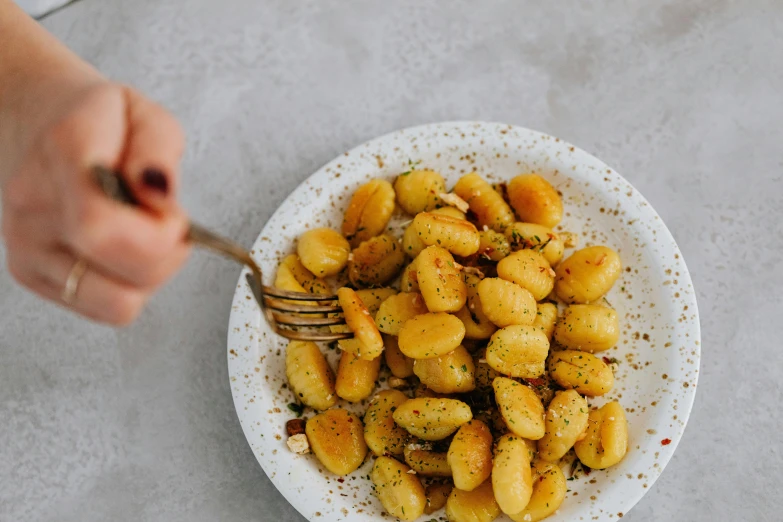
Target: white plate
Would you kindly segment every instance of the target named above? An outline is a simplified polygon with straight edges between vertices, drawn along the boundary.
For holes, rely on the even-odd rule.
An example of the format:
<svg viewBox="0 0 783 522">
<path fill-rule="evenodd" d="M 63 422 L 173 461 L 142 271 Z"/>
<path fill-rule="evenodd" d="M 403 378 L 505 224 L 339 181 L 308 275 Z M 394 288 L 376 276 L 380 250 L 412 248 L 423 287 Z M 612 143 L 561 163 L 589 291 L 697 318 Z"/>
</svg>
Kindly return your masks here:
<svg viewBox="0 0 783 522">
<path fill-rule="evenodd" d="M 489 180 L 508 180 L 518 174 L 532 171 L 543 175 L 563 193 L 565 212 L 563 229 L 582 233 L 579 246 L 602 243 L 617 249 L 626 268 L 608 297 L 621 318 L 622 336 L 618 347 L 604 354 L 621 360 L 615 387 L 607 398 L 618 399 L 628 412 L 629 452 L 620 465 L 568 482 L 570 490 L 558 513 L 548 521 L 614 520 L 629 510 L 650 488 L 672 456 L 685 428 L 696 390 L 700 353 L 700 331 L 695 295 L 686 265 L 672 236 L 653 208 L 627 181 L 595 157 L 556 138 L 520 127 L 484 122 L 451 122 L 404 129 L 378 138 L 341 155 L 308 178 L 281 205 L 264 228 L 253 247 L 269 285 L 281 257 L 294 251 L 296 238 L 310 227 L 328 226 L 339 229 L 349 197 L 360 184 L 375 176 L 390 179 L 407 168 L 410 160 L 442 173 L 450 188 L 460 176 L 475 170 Z M 321 468 L 313 455 L 297 456 L 287 450 L 285 422 L 294 416 L 287 406 L 295 397 L 285 386 L 284 351 L 286 341 L 274 335 L 262 320 L 242 273 L 233 302 L 228 339 L 228 366 L 234 402 L 243 431 L 259 463 L 281 493 L 308 520 L 321 522 L 386 520 L 366 478 L 372 465 L 371 457 L 353 475 L 340 479 Z M 442 512 L 420 520 L 446 520 Z M 324 347 L 334 367 L 337 355 Z"/>
</svg>

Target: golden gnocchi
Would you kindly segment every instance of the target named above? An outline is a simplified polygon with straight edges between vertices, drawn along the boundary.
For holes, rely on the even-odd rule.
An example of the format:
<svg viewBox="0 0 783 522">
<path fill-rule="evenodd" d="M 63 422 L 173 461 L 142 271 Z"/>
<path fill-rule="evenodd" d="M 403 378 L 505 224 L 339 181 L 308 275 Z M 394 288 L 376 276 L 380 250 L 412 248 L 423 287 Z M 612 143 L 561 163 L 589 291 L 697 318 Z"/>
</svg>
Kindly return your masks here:
<svg viewBox="0 0 783 522">
<path fill-rule="evenodd" d="M 561 261 L 564 254 L 565 244 L 561 233 L 557 233 L 547 227 L 533 223 L 529 223 L 515 222 L 505 230 L 506 237 L 509 239 L 511 249 L 516 251 L 526 249 L 530 249 L 541 253 L 550 265 L 554 267 Z"/>
<path fill-rule="evenodd" d="M 430 312 L 456 312 L 464 306 L 467 298 L 467 288 L 458 268 L 451 254 L 442 247 L 430 246 L 423 250 L 416 259 L 417 279 L 420 291 Z"/>
<path fill-rule="evenodd" d="M 608 393 L 614 385 L 614 376 L 610 367 L 599 358 L 591 354 L 576 350 L 561 350 L 553 353 L 548 362 L 550 377 L 564 388 L 577 390 L 581 395 L 598 396 Z"/>
<path fill-rule="evenodd" d="M 581 462 L 593 469 L 604 469 L 620 462 L 626 454 L 628 445 L 628 429 L 624 410 L 618 402 L 614 401 L 606 404 L 600 408 L 590 411 L 588 419 L 588 425 L 586 435 L 583 439 L 575 443 L 575 452 Z"/>
<path fill-rule="evenodd" d="M 492 336 L 486 350 L 486 360 L 488 365 L 501 374 L 513 377 L 530 378 L 537 378 L 545 372 L 545 363 L 549 349 L 549 343 L 544 333 L 532 326 L 520 325 L 514 325 L 499 330 Z"/>
<path fill-rule="evenodd" d="M 373 179 L 356 190 L 352 197 L 345 213 L 342 228 L 342 233 L 354 247 L 367 240 L 383 232 L 390 219 L 395 207 L 395 192 L 392 186 L 388 181 L 380 179 Z"/>
<path fill-rule="evenodd" d="M 378 286 L 386 283 L 395 277 L 405 265 L 405 255 L 399 242 L 388 234 L 378 236 L 373 237 L 361 243 L 352 253 L 352 257 L 348 263 L 348 275 L 351 282 L 358 287 Z"/>
<path fill-rule="evenodd" d="M 363 428 L 361 420 L 353 414 L 339 408 L 325 411 L 309 419 L 306 424 L 306 435 L 313 452 L 323 466 L 333 473 L 339 475 L 346 475 L 356 470 L 363 462 L 367 452 L 367 447 L 364 439 Z"/>
<path fill-rule="evenodd" d="M 563 206 L 561 198 L 557 191 L 547 180 L 536 174 L 527 174 L 517 176 L 510 181 L 507 186 L 507 193 L 510 203 L 522 221 L 540 224 L 553 229 L 561 220 L 563 215 Z"/>
<path fill-rule="evenodd" d="M 428 477 L 450 477 L 452 473 L 447 458 L 447 454 L 443 452 L 437 452 L 426 449 L 421 449 L 419 444 L 409 444 L 404 447 L 404 460 L 417 474 Z"/>
<path fill-rule="evenodd" d="M 447 457 L 455 487 L 464 491 L 470 491 L 476 488 L 489 478 L 492 472 L 493 457 L 492 450 L 493 438 L 488 426 L 479 420 L 474 419 L 460 427 L 449 446 Z"/>
<path fill-rule="evenodd" d="M 385 361 L 393 376 L 404 379 L 413 375 L 413 370 L 414 360 L 402 353 L 399 347 L 397 337 L 389 335 L 383 335 L 385 349 L 384 350 Z"/>
<path fill-rule="evenodd" d="M 285 266 L 290 270 L 291 274 L 306 292 L 317 294 L 330 294 L 331 290 L 326 282 L 321 279 L 314 276 L 301 262 L 299 258 L 296 254 L 291 254 L 284 258 L 280 266 Z"/>
<path fill-rule="evenodd" d="M 393 415 L 395 422 L 413 435 L 424 440 L 432 441 L 444 439 L 456 431 L 461 426 L 472 419 L 472 413 L 470 407 L 462 401 L 446 398 L 415 398 L 407 401 L 397 408 Z"/>
<path fill-rule="evenodd" d="M 505 235 L 492 229 L 484 230 L 478 232 L 479 236 L 479 240 L 478 255 L 491 261 L 498 262 L 511 253 L 511 249 L 510 244 Z"/>
<path fill-rule="evenodd" d="M 545 435 L 537 442 L 539 458 L 551 462 L 555 462 L 564 456 L 574 445 L 578 439 L 584 435 L 588 422 L 588 406 L 586 400 L 575 390 L 556 392 L 546 411 L 545 424 Z"/>
<path fill-rule="evenodd" d="M 336 275 L 346 266 L 350 252 L 350 244 L 339 232 L 326 228 L 317 228 L 308 231 L 300 236 L 297 246 L 297 251 L 300 261 L 308 271 L 318 277 L 326 277 Z"/>
<path fill-rule="evenodd" d="M 446 394 L 463 393 L 471 391 L 475 388 L 475 367 L 472 357 L 464 347 L 460 345 L 451 352 L 436 358 L 414 360 L 413 371 L 424 385 L 436 392 Z"/>
<path fill-rule="evenodd" d="M 532 494 L 528 503 L 524 510 L 517 514 L 509 515 L 514 522 L 537 522 L 555 513 L 563 502 L 567 492 L 566 478 L 558 464 L 548 462 L 537 459 L 533 464 L 532 470 L 533 476 L 533 487 Z"/>
<path fill-rule="evenodd" d="M 479 227 L 488 227 L 501 232 L 515 221 L 511 209 L 501 196 L 483 179 L 476 173 L 471 173 L 460 178 L 454 188 L 454 193 L 467 202 L 471 210 L 476 217 Z"/>
<path fill-rule="evenodd" d="M 369 449 L 377 456 L 382 456 L 386 454 L 397 455 L 403 454 L 408 433 L 395 423 L 392 416 L 395 409 L 409 399 L 405 394 L 397 390 L 382 390 L 372 400 L 364 416 L 364 439 Z"/>
<path fill-rule="evenodd" d="M 419 315 L 405 322 L 399 332 L 398 341 L 399 347 L 402 353 L 414 359 L 430 359 L 439 357 L 452 351 L 458 347 L 464 338 L 465 330 L 463 323 L 455 316 L 440 312 L 438 313 L 428 313 Z"/>
<path fill-rule="evenodd" d="M 416 316 L 429 312 L 421 295 L 414 292 L 410 293 L 402 292 L 388 298 L 381 304 L 375 317 L 375 321 L 378 328 L 381 332 L 392 335 L 398 335 L 403 323 Z"/>
<path fill-rule="evenodd" d="M 554 332 L 558 314 L 558 310 L 556 305 L 552 303 L 539 303 L 537 306 L 537 315 L 534 321 L 533 325 L 541 330 L 547 337 L 551 341 Z"/>
<path fill-rule="evenodd" d="M 464 277 L 467 292 L 466 305 L 455 314 L 463 323 L 465 327 L 465 338 L 468 339 L 480 340 L 487 339 L 497 330 L 497 326 L 488 318 L 484 312 L 478 292 L 478 286 L 481 280 L 477 275 L 465 272 Z"/>
<path fill-rule="evenodd" d="M 446 513 L 447 517 L 450 522 L 491 522 L 497 518 L 501 512 L 499 506 L 495 499 L 491 480 L 487 480 L 482 484 L 471 491 L 464 491 L 454 488 L 446 502 Z"/>
<path fill-rule="evenodd" d="M 354 403 L 365 399 L 371 395 L 379 374 L 381 361 L 381 357 L 379 356 L 371 360 L 364 360 L 359 358 L 354 354 L 348 351 L 343 351 L 341 355 L 338 367 L 335 386 L 336 393 L 341 398 Z"/>
<path fill-rule="evenodd" d="M 495 498 L 500 508 L 504 513 L 513 514 L 521 512 L 527 505 L 531 497 L 533 489 L 529 452 L 524 439 L 513 434 L 506 434 L 499 439 L 496 445 L 491 475 L 492 484 Z"/>
<path fill-rule="evenodd" d="M 483 312 L 490 321 L 501 328 L 512 325 L 531 325 L 535 320 L 537 312 L 535 297 L 528 290 L 521 287 L 515 283 L 498 278 L 485 278 L 479 283 L 477 288 Z"/>
<path fill-rule="evenodd" d="M 415 474 L 410 474 L 411 469 L 393 458 L 382 456 L 376 460 L 371 473 L 371 479 L 374 485 L 374 491 L 386 511 L 393 516 L 405 521 L 414 521 L 423 514 L 426 502 L 425 489 Z"/>
<path fill-rule="evenodd" d="M 414 218 L 412 225 L 420 241 L 427 246 L 437 245 L 458 256 L 468 256 L 477 252 L 479 248 L 480 238 L 476 227 L 471 223 L 463 219 L 458 219 L 439 214 L 422 212 Z"/>
<path fill-rule="evenodd" d="M 618 343 L 620 330 L 618 316 L 615 310 L 605 306 L 593 304 L 575 304 L 567 307 L 557 324 L 554 331 L 554 338 L 557 343 L 567 348 L 581 350 L 593 353 L 610 349 Z"/>
<path fill-rule="evenodd" d="M 335 377 L 325 358 L 316 344 L 312 342 L 302 341 L 290 341 L 286 349 L 286 374 L 289 386 L 299 402 L 318 410 L 325 410 L 335 405 L 337 400 L 335 389 Z"/>
<path fill-rule="evenodd" d="M 347 326 L 354 334 L 354 338 L 342 340 L 338 342 L 342 350 L 351 352 L 361 359 L 370 360 L 374 359 L 382 353 L 384 345 L 383 340 L 372 316 L 354 290 L 344 287 L 338 290 L 337 294 L 339 303 L 343 310 Z"/>
<path fill-rule="evenodd" d="M 558 298 L 567 303 L 588 303 L 598 300 L 608 292 L 620 276 L 622 265 L 618 254 L 610 248 L 603 246 L 592 246 L 577 251 L 559 264 L 556 269 L 555 291 Z"/>
<path fill-rule="evenodd" d="M 394 183 L 398 204 L 406 212 L 413 215 L 423 212 L 434 210 L 441 204 L 440 194 L 445 193 L 446 189 L 445 181 L 441 175 L 436 172 L 428 170 L 411 170 L 398 176 Z"/>
<path fill-rule="evenodd" d="M 554 286 L 554 272 L 548 262 L 542 254 L 534 250 L 522 250 L 513 253 L 498 262 L 497 269 L 498 276 L 505 280 L 513 282 L 526 289 L 532 294 L 535 301 L 541 301 L 549 295 Z"/>
<path fill-rule="evenodd" d="M 537 440 L 543 437 L 545 433 L 544 416 L 544 406 L 535 392 L 525 385 L 506 377 L 499 376 L 494 379 L 492 384 L 498 409 L 504 420 L 509 431 L 526 439 Z"/>
</svg>

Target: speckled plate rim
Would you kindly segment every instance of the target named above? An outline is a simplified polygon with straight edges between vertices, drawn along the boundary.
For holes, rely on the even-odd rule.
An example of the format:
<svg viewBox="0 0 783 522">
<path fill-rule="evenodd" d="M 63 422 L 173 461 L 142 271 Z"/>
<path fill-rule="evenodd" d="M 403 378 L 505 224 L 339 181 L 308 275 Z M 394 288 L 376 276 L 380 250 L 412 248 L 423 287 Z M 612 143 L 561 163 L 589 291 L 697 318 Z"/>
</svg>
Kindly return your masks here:
<svg viewBox="0 0 783 522">
<path fill-rule="evenodd" d="M 669 256 L 669 262 L 644 269 L 677 275 L 673 282 L 679 286 L 677 301 L 690 315 L 681 314 L 679 326 L 672 326 L 683 346 L 663 356 L 672 374 L 662 373 L 661 405 L 677 411 L 667 429 L 660 415 L 655 416 L 658 422 L 632 441 L 628 456 L 616 467 L 603 472 L 589 483 L 605 485 L 608 490 L 592 496 L 589 506 L 582 503 L 583 496 L 595 491 L 595 487 L 576 487 L 574 495 L 583 493 L 576 506 L 569 505 L 570 495 L 552 521 L 591 518 L 618 519 L 641 499 L 660 475 L 679 444 L 690 414 L 696 392 L 700 359 L 700 329 L 697 305 L 690 275 L 674 238 L 648 201 L 619 174 L 592 155 L 557 138 L 526 128 L 491 122 L 456 121 L 423 125 L 395 131 L 360 145 L 329 162 L 299 185 L 278 208 L 254 243 L 253 254 L 265 270 L 267 284 L 280 255 L 293 251 L 294 242 L 286 238 L 287 251 L 266 255 L 284 229 L 290 212 L 308 206 L 330 212 L 319 187 L 346 185 L 326 192 L 336 194 L 350 193 L 361 182 L 375 176 L 390 177 L 390 173 L 404 171 L 400 155 L 385 168 L 375 151 L 395 152 L 405 143 L 412 148 L 407 155 L 431 155 L 441 136 L 467 139 L 496 140 L 499 163 L 504 149 L 528 147 L 525 153 L 544 162 L 567 156 L 573 164 L 571 173 L 554 171 L 555 181 L 559 175 L 575 183 L 584 182 L 584 189 L 601 179 L 617 192 L 618 203 L 614 215 L 634 211 L 627 227 L 635 232 L 645 248 L 653 241 Z M 286 452 L 284 422 L 292 414 L 277 407 L 264 411 L 271 396 L 272 404 L 277 400 L 264 380 L 264 360 L 269 355 L 281 355 L 282 340 L 273 335 L 262 321 L 244 280 L 243 270 L 233 299 L 228 336 L 228 369 L 234 403 L 244 433 L 259 463 L 284 497 L 309 521 L 368 520 L 369 512 L 357 514 L 336 502 L 327 506 L 312 490 L 313 484 L 324 475 L 307 476 L 318 471 L 311 455 L 303 466 L 302 458 Z M 357 160 L 361 173 L 335 180 Z M 528 170 L 538 170 L 538 160 L 527 161 L 515 174 Z M 369 459 L 350 479 L 368 475 Z M 316 214 L 304 226 L 326 226 Z M 259 355 L 261 340 L 270 345 L 266 355 Z M 377 508 L 377 500 L 367 498 L 368 510 Z M 679 392 L 673 399 L 666 394 L 671 389 Z M 653 293 L 661 291 L 660 287 L 646 289 Z M 634 342 L 640 342 L 638 330 L 634 335 Z M 617 481 L 627 479 L 622 486 L 615 487 Z M 662 282 L 663 287 L 672 283 L 670 278 Z M 348 198 L 340 197 L 343 208 Z M 419 520 L 431 520 L 436 514 Z M 664 350 L 673 344 L 667 341 Z"/>
</svg>

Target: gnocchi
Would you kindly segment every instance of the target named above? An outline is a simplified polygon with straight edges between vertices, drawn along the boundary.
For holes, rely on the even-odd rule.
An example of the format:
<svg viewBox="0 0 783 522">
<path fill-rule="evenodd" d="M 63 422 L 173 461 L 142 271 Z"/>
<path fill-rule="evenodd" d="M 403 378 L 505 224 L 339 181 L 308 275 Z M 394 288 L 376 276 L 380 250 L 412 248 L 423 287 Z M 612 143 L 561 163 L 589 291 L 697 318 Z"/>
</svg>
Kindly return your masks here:
<svg viewBox="0 0 783 522">
<path fill-rule="evenodd" d="M 367 447 L 364 439 L 363 428 L 361 420 L 353 414 L 339 408 L 327 410 L 309 419 L 306 424 L 306 435 L 313 452 L 322 465 L 336 475 L 346 475 L 356 470 L 363 462 L 367 452 Z"/>
<path fill-rule="evenodd" d="M 537 522 L 555 513 L 563 502 L 567 492 L 566 478 L 558 464 L 537 460 L 533 464 L 533 488 L 531 497 L 525 509 L 519 513 L 509 516 L 515 522 Z"/>
<path fill-rule="evenodd" d="M 361 243 L 383 232 L 390 219 L 395 207 L 395 192 L 392 186 L 388 181 L 380 179 L 373 179 L 356 190 L 352 197 L 345 213 L 342 225 L 342 233 L 349 241 L 352 246 L 356 247 Z"/>
<path fill-rule="evenodd" d="M 463 323 L 455 316 L 440 312 L 438 313 L 428 313 L 419 315 L 405 322 L 399 332 L 398 341 L 399 347 L 402 353 L 414 359 L 430 359 L 439 357 L 448 353 L 457 348 L 464 338 L 465 330 Z"/>
<path fill-rule="evenodd" d="M 460 427 L 449 446 L 447 457 L 455 487 L 464 491 L 470 491 L 476 488 L 489 478 L 492 472 L 492 464 L 493 460 L 492 449 L 493 438 L 488 426 L 479 420 L 474 419 Z"/>
<path fill-rule="evenodd" d="M 475 387 L 475 366 L 472 358 L 466 349 L 460 345 L 452 351 L 437 358 L 425 359 L 414 359 L 413 371 L 424 385 L 436 392 L 447 394 L 471 392 Z"/>
<path fill-rule="evenodd" d="M 479 239 L 478 255 L 491 261 L 497 262 L 510 255 L 511 251 L 510 244 L 505 235 L 491 229 L 478 231 Z"/>
<path fill-rule="evenodd" d="M 354 403 L 365 399 L 371 395 L 380 371 L 381 357 L 377 357 L 371 360 L 365 360 L 358 358 L 355 354 L 348 351 L 343 351 L 340 358 L 337 372 L 335 388 L 337 395 L 341 398 Z"/>
<path fill-rule="evenodd" d="M 393 516 L 405 521 L 414 521 L 423 514 L 426 502 L 426 498 L 424 488 L 419 479 L 414 474 L 410 474 L 411 469 L 393 458 L 382 456 L 376 460 L 371 473 L 371 479 L 374 485 L 375 493 L 386 511 Z"/>
<path fill-rule="evenodd" d="M 330 294 L 331 290 L 325 281 L 314 276 L 301 262 L 299 258 L 296 254 L 291 254 L 284 258 L 280 266 L 285 266 L 290 270 L 291 274 L 306 292 L 317 294 Z"/>
<path fill-rule="evenodd" d="M 335 377 L 325 358 L 315 343 L 304 341 L 290 341 L 286 349 L 285 365 L 288 384 L 297 399 L 304 404 L 317 410 L 326 410 L 336 404 L 337 398 L 335 390 Z"/>
<path fill-rule="evenodd" d="M 476 173 L 471 173 L 460 178 L 454 188 L 454 193 L 467 202 L 471 211 L 475 214 L 479 227 L 486 226 L 500 232 L 514 222 L 514 215 L 507 203 L 489 184 Z"/>
<path fill-rule="evenodd" d="M 472 413 L 470 407 L 462 401 L 446 398 L 413 398 L 398 406 L 393 415 L 395 422 L 413 435 L 424 440 L 432 441 L 444 439 L 455 432 L 458 428 L 472 419 Z"/>
<path fill-rule="evenodd" d="M 422 240 L 413 223 L 411 223 L 405 230 L 403 234 L 402 243 L 404 252 L 411 258 L 416 258 L 427 246 Z"/>
<path fill-rule="evenodd" d="M 554 332 L 556 323 L 557 322 L 558 310 L 556 305 L 552 303 L 539 303 L 537 306 L 537 315 L 534 321 L 533 325 L 541 330 L 551 342 Z"/>
<path fill-rule="evenodd" d="M 510 243 L 511 248 L 516 251 L 524 249 L 529 249 L 540 252 L 551 266 L 555 266 L 561 261 L 564 254 L 565 244 L 561 233 L 556 233 L 551 229 L 547 227 L 533 223 L 529 223 L 515 222 L 506 229 L 505 233 Z"/>
<path fill-rule="evenodd" d="M 431 484 L 425 488 L 426 498 L 426 505 L 424 511 L 425 514 L 431 514 L 443 508 L 446 504 L 448 498 L 453 488 L 452 484 L 446 483 L 441 484 Z"/>
<path fill-rule="evenodd" d="M 450 477 L 452 472 L 448 462 L 446 453 L 433 451 L 425 449 L 419 449 L 413 444 L 409 444 L 404 447 L 404 458 L 406 463 L 418 474 L 428 477 Z"/>
<path fill-rule="evenodd" d="M 582 304 L 596 301 L 608 292 L 620 276 L 622 265 L 618 254 L 610 248 L 603 246 L 591 246 L 577 251 L 559 264 L 556 269 L 555 290 L 557 297 L 564 302 Z"/>
<path fill-rule="evenodd" d="M 466 220 L 453 218 L 445 215 L 424 212 L 416 215 L 412 225 L 421 242 L 427 246 L 437 245 L 458 256 L 468 256 L 478 252 L 480 241 L 479 234 L 475 226 Z"/>
<path fill-rule="evenodd" d="M 567 307 L 557 324 L 554 331 L 554 338 L 557 343 L 567 348 L 581 350 L 593 353 L 607 350 L 615 346 L 619 339 L 619 320 L 616 311 L 608 307 L 592 304 L 575 304 Z"/>
<path fill-rule="evenodd" d="M 483 312 L 490 321 L 501 328 L 513 325 L 531 325 L 535 320 L 537 312 L 535 297 L 528 290 L 521 287 L 515 283 L 498 278 L 485 278 L 479 283 L 477 288 Z"/>
<path fill-rule="evenodd" d="M 414 292 L 410 293 L 402 292 L 385 300 L 381 305 L 375 317 L 375 321 L 379 331 L 391 335 L 398 335 L 403 323 L 416 316 L 429 312 L 421 295 Z"/>
<path fill-rule="evenodd" d="M 305 268 L 318 277 L 326 277 L 336 275 L 346 266 L 350 252 L 350 244 L 339 232 L 326 228 L 316 228 L 308 231 L 300 236 L 297 246 L 297 252 L 300 260 Z"/>
<path fill-rule="evenodd" d="M 494 323 L 490 321 L 484 312 L 478 292 L 478 286 L 481 280 L 476 274 L 464 273 L 464 277 L 467 293 L 466 305 L 455 314 L 463 323 L 466 331 L 465 336 L 466 339 L 482 340 L 489 338 L 497 329 Z"/>
<path fill-rule="evenodd" d="M 419 292 L 417 271 L 415 259 L 403 270 L 400 282 L 400 291 L 405 292 Z"/>
<path fill-rule="evenodd" d="M 496 501 L 503 512 L 509 514 L 515 514 L 521 512 L 527 505 L 531 497 L 533 488 L 530 457 L 526 443 L 522 438 L 513 434 L 505 434 L 498 440 L 495 451 L 491 474 L 492 485 Z"/>
<path fill-rule="evenodd" d="M 465 305 L 467 297 L 467 288 L 450 252 L 441 247 L 431 246 L 423 250 L 416 259 L 417 279 L 420 291 L 430 312 L 456 312 Z"/>
<path fill-rule="evenodd" d="M 532 294 L 535 301 L 541 301 L 549 295 L 554 286 L 554 272 L 548 262 L 542 254 L 534 250 L 520 250 L 499 261 L 497 267 L 498 277 L 513 282 L 526 289 Z"/>
<path fill-rule="evenodd" d="M 378 286 L 386 283 L 395 277 L 405 265 L 405 255 L 400 244 L 390 235 L 385 234 L 373 237 L 361 243 L 352 253 L 352 257 L 348 263 L 348 275 L 351 282 L 358 287 Z"/>
<path fill-rule="evenodd" d="M 592 396 L 599 396 L 608 393 L 614 385 L 614 376 L 610 367 L 599 358 L 591 354 L 576 350 L 555 351 L 548 361 L 550 377 L 562 387 L 568 389 L 573 389 L 583 395 Z"/>
<path fill-rule="evenodd" d="M 529 388 L 523 384 L 505 377 L 497 376 L 492 383 L 494 391 L 496 403 L 509 431 L 523 438 L 533 440 L 541 439 L 545 435 L 544 416 L 544 407 L 538 396 Z"/>
<path fill-rule="evenodd" d="M 573 446 L 578 439 L 583 436 L 588 423 L 588 406 L 586 400 L 575 390 L 556 392 L 546 411 L 545 426 L 545 436 L 538 440 L 538 446 L 539 458 L 551 462 L 555 462 L 564 456 Z"/>
<path fill-rule="evenodd" d="M 340 306 L 342 307 L 347 325 L 354 334 L 354 338 L 338 341 L 339 346 L 344 350 L 352 352 L 361 359 L 370 360 L 377 358 L 382 352 L 384 345 L 380 334 L 370 313 L 354 290 L 344 287 L 338 290 L 337 294 Z"/>
<path fill-rule="evenodd" d="M 510 181 L 507 186 L 507 194 L 511 205 L 522 220 L 543 225 L 553 229 L 561 220 L 563 215 L 563 206 L 561 198 L 557 191 L 547 180 L 536 174 L 527 174 L 517 176 Z"/>
<path fill-rule="evenodd" d="M 385 390 L 378 393 L 371 402 L 364 416 L 364 439 L 369 449 L 377 456 L 382 456 L 386 454 L 401 455 L 404 451 L 407 432 L 395 423 L 392 416 L 395 409 L 409 399 L 405 394 L 397 390 Z"/>
<path fill-rule="evenodd" d="M 482 484 L 471 491 L 464 491 L 454 488 L 446 502 L 446 513 L 447 517 L 450 522 L 491 522 L 499 516 L 501 511 L 495 499 L 491 480 L 487 480 Z"/>
<path fill-rule="evenodd" d="M 431 170 L 411 170 L 398 176 L 394 183 L 398 204 L 407 213 L 414 215 L 419 213 L 433 210 L 442 204 L 439 195 L 446 192 L 445 181 L 441 175 Z"/>
<path fill-rule="evenodd" d="M 544 334 L 533 326 L 513 325 L 497 331 L 491 338 L 486 351 L 487 364 L 501 374 L 513 377 L 530 378 L 537 378 L 545 372 L 545 362 L 549 349 L 549 343 Z"/>
<path fill-rule="evenodd" d="M 399 347 L 397 337 L 389 335 L 383 335 L 385 349 L 384 350 L 385 361 L 393 376 L 402 379 L 408 378 L 413 375 L 413 370 L 414 360 L 402 353 Z"/>
<path fill-rule="evenodd" d="M 624 410 L 618 402 L 614 401 L 606 404 L 600 408 L 590 411 L 586 436 L 582 440 L 575 442 L 575 452 L 581 462 L 593 469 L 604 469 L 620 462 L 624 457 L 627 451 L 628 441 L 628 429 Z"/>
</svg>

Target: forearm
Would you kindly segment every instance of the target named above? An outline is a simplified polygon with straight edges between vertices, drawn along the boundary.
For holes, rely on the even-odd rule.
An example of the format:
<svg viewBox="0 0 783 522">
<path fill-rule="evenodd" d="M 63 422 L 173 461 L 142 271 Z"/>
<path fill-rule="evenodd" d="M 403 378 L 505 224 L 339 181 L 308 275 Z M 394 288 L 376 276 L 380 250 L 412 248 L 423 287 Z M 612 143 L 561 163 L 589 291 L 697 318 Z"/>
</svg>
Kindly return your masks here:
<svg viewBox="0 0 783 522">
<path fill-rule="evenodd" d="M 13 0 L 0 0 L 0 180 L 10 172 L 51 115 L 52 108 L 66 103 L 70 97 L 92 83 L 101 81 L 100 74 L 64 46 L 14 4 Z"/>
</svg>

